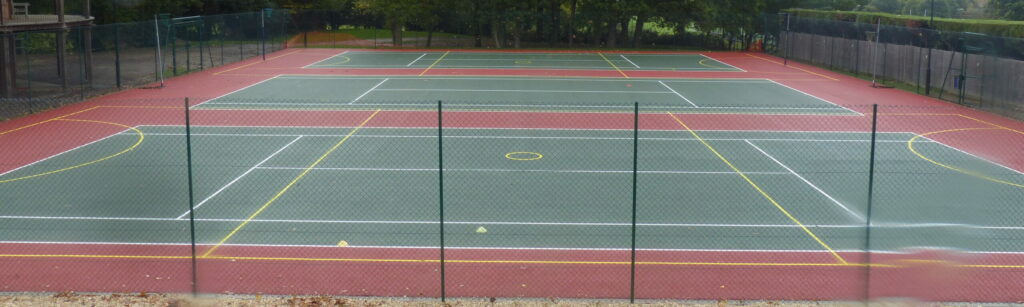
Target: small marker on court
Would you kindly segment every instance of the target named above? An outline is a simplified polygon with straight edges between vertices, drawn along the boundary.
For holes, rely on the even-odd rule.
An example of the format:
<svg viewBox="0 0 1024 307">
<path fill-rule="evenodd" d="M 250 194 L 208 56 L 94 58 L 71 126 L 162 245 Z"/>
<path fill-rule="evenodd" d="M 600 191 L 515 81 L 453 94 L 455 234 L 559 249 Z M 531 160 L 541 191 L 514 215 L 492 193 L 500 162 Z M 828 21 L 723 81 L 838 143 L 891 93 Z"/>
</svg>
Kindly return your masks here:
<svg viewBox="0 0 1024 307">
<path fill-rule="evenodd" d="M 337 246 L 340 247 L 346 247 L 350 244 L 347 241 L 343 240 L 342 240 L 338 242 Z"/>
<path fill-rule="evenodd" d="M 476 229 L 476 233 L 478 233 L 482 234 L 487 232 L 487 229 L 481 226 Z"/>
</svg>

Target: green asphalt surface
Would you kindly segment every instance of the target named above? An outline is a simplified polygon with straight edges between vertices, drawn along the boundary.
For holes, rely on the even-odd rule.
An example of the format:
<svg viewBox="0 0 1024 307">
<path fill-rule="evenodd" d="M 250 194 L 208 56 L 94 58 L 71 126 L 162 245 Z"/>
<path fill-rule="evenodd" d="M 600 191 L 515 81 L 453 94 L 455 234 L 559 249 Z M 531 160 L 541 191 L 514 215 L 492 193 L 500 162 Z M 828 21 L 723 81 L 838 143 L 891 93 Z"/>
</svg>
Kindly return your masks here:
<svg viewBox="0 0 1024 307">
<path fill-rule="evenodd" d="M 453 247 L 557 248 L 628 248 L 630 242 L 632 130 L 446 129 L 444 138 L 446 240 Z M 334 245 L 342 239 L 354 246 L 436 247 L 438 237 L 438 160 L 436 129 L 364 128 L 338 148 L 226 242 L 230 244 Z M 188 210 L 184 127 L 141 126 L 146 139 L 137 149 L 104 161 L 68 171 L 0 184 L 0 241 L 65 242 L 188 243 L 188 220 L 176 219 Z M 823 248 L 746 181 L 686 131 L 641 131 L 638 159 L 638 247 L 648 249 L 819 250 Z M 884 133 L 879 135 L 872 217 L 872 249 L 889 250 L 920 246 L 937 246 L 967 250 L 1019 252 L 1024 239 L 1016 227 L 1023 217 L 1017 208 L 1024 190 L 954 172 L 923 160 L 906 149 L 910 133 Z M 870 134 L 844 133 L 696 131 L 705 140 L 817 236 L 839 251 L 864 249 Z M 214 245 L 264 205 L 353 128 L 281 128 L 194 127 L 193 156 L 198 242 Z M 33 175 L 84 163 L 119 152 L 137 141 L 136 133 L 127 131 L 0 176 L 1 180 Z M 923 138 L 914 147 L 930 158 L 1011 182 L 1024 183 L 1023 175 Z M 487 227 L 487 234 L 476 233 L 477 227 Z"/>
<path fill-rule="evenodd" d="M 701 71 L 743 71 L 727 64 L 699 54 L 574 53 L 535 53 L 519 52 L 513 53 L 501 52 L 497 53 L 477 52 L 394 52 L 348 51 L 305 67 L 308 68 L 440 68 L 465 69 L 476 68 L 485 69 L 489 68 L 500 69 L 531 69 L 636 70 Z"/>
<path fill-rule="evenodd" d="M 508 77 L 359 77 L 282 75 L 192 107 L 198 109 L 278 109 L 301 110 L 345 110 L 382 108 L 388 110 L 419 110 L 436 108 L 436 101 L 442 101 L 449 110 L 619 112 L 632 110 L 634 102 L 639 102 L 643 112 L 790 114 L 856 115 L 853 111 L 766 79 L 664 79 L 621 79 L 609 78 L 595 79 Z"/>
</svg>

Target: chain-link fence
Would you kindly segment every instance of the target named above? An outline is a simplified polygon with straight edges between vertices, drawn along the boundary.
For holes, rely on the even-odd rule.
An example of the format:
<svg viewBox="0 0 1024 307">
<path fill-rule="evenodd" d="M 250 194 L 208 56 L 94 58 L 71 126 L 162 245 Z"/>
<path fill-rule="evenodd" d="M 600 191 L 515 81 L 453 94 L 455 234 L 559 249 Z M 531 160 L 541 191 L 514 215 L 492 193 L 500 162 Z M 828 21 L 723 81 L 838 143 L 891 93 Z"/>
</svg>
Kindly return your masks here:
<svg viewBox="0 0 1024 307">
<path fill-rule="evenodd" d="M 0 116 L 10 118 L 41 110 L 34 105 L 46 104 L 51 107 L 118 90 L 137 87 L 158 87 L 167 78 L 265 55 L 285 48 L 291 17 L 286 11 L 268 11 L 261 12 L 178 18 L 163 16 L 142 22 L 70 27 L 66 29 L 28 31 L 0 33 L 0 39 L 6 43 L 8 54 L 3 57 L 4 62 L 13 64 L 3 68 L 12 80 L 4 80 L 2 97 L 24 102 L 15 105 L 4 105 L 5 109 L 14 111 Z"/>
<path fill-rule="evenodd" d="M 912 297 L 943 301 L 1019 302 L 1023 243 L 1017 223 L 1024 215 L 1017 205 L 1024 189 L 1021 155 L 1024 134 L 1007 126 L 960 114 L 954 107 L 847 106 L 843 111 L 865 116 L 717 114 L 643 112 L 644 102 L 610 105 L 635 112 L 595 113 L 536 113 L 463 111 L 456 102 L 415 101 L 420 111 L 399 111 L 388 101 L 364 101 L 360 108 L 313 111 L 204 109 L 183 99 L 146 100 L 146 108 L 119 107 L 117 102 L 43 122 L 3 146 L 0 182 L 0 266 L 8 277 L 0 280 L 3 291 L 157 292 L 414 297 L 484 297 L 735 300 L 812 300 L 855 301 L 870 298 Z M 250 104 L 328 104 L 331 99 L 310 101 L 244 101 Z"/>
<path fill-rule="evenodd" d="M 873 21 L 855 22 L 807 18 L 790 15 L 766 16 L 767 23 L 775 25 L 771 36 L 778 37 L 777 48 L 771 50 L 775 55 L 871 79 L 881 86 L 896 87 L 1017 118 L 1024 116 L 1024 92 L 1019 85 L 1024 83 L 1024 40 L 1018 38 L 998 37 L 975 33 L 940 31 L 919 27 L 906 27 L 883 25 Z"/>
</svg>

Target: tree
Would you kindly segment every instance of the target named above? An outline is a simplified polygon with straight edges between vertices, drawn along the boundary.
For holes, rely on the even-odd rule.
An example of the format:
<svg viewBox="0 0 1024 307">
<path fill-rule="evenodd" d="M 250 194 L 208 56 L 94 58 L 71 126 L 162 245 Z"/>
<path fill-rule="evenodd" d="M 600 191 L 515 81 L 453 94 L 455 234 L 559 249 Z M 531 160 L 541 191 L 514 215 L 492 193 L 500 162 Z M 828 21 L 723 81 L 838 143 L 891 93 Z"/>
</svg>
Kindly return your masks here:
<svg viewBox="0 0 1024 307">
<path fill-rule="evenodd" d="M 988 6 L 989 13 L 996 17 L 1011 20 L 1024 20 L 1024 0 L 990 0 Z"/>
<path fill-rule="evenodd" d="M 374 14 L 382 15 L 385 20 L 385 26 L 391 29 L 393 45 L 398 47 L 402 46 L 402 34 L 405 24 L 417 16 L 418 3 L 422 0 L 357 0 L 355 4 L 356 8 Z"/>
</svg>

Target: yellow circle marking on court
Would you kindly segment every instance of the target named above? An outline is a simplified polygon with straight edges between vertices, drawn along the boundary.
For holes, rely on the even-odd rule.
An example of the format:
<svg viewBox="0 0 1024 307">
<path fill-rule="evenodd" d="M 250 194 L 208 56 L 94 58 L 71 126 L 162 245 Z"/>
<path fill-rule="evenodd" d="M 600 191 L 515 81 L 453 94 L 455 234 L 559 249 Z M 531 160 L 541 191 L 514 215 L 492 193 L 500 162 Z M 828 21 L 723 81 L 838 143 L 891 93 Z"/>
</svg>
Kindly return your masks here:
<svg viewBox="0 0 1024 307">
<path fill-rule="evenodd" d="M 717 69 L 724 69 L 724 67 L 717 66 L 713 66 L 706 63 L 708 62 L 706 61 L 711 60 L 706 58 L 699 61 L 698 60 L 698 64 L 707 67 Z"/>
<path fill-rule="evenodd" d="M 137 136 L 137 140 L 133 145 L 118 152 L 98 159 L 83 163 L 59 169 L 41 173 L 3 180 L 0 180 L 0 183 L 6 183 L 24 180 L 59 173 L 87 166 L 107 160 L 116 157 L 133 150 L 139 146 L 143 141 L 145 137 L 144 133 L 136 128 L 129 126 L 117 123 L 103 121 L 89 120 L 63 119 L 59 119 L 56 121 L 64 121 L 102 124 L 122 127 L 133 131 Z"/>
<path fill-rule="evenodd" d="M 330 65 L 338 65 L 345 64 L 351 61 L 351 58 L 342 55 L 338 55 L 337 57 L 345 59 L 343 61 L 335 63 L 330 63 Z"/>
<path fill-rule="evenodd" d="M 542 154 L 534 152 L 510 152 L 504 156 L 508 159 L 518 161 L 530 161 L 539 160 L 543 158 Z"/>
<path fill-rule="evenodd" d="M 914 136 L 911 139 L 907 141 L 907 146 L 910 151 L 920 158 L 938 166 L 967 175 L 993 182 L 1003 184 L 1020 188 L 1024 188 L 1024 185 L 999 179 L 977 172 L 963 169 L 959 167 L 953 166 L 939 162 L 924 155 L 917 150 L 914 145 L 917 140 L 933 135 L 947 133 L 969 131 L 992 130 L 1010 130 L 1003 128 L 963 128 L 959 129 L 953 129 L 930 132 Z"/>
</svg>

